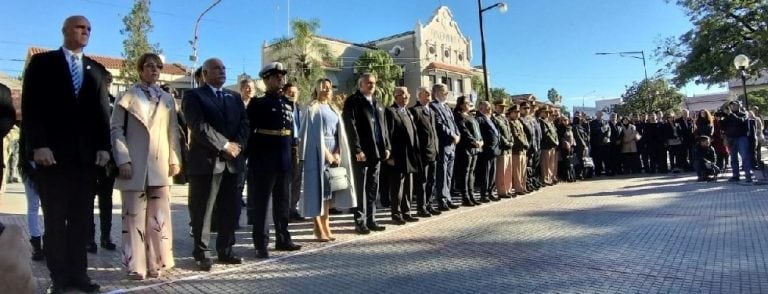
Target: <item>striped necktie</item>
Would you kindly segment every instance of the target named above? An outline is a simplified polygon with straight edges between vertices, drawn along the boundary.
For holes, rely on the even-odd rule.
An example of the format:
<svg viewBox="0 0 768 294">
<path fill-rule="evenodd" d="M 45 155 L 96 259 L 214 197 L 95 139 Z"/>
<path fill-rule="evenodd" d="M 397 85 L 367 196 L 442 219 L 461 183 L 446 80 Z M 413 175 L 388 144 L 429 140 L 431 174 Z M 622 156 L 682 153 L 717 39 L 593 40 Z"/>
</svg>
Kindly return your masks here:
<svg viewBox="0 0 768 294">
<path fill-rule="evenodd" d="M 73 87 L 74 85 L 75 94 L 78 95 L 81 87 L 82 81 L 82 74 L 81 67 L 79 63 L 79 58 L 78 56 L 73 54 L 71 58 L 71 64 L 70 68 L 71 72 Z"/>
</svg>

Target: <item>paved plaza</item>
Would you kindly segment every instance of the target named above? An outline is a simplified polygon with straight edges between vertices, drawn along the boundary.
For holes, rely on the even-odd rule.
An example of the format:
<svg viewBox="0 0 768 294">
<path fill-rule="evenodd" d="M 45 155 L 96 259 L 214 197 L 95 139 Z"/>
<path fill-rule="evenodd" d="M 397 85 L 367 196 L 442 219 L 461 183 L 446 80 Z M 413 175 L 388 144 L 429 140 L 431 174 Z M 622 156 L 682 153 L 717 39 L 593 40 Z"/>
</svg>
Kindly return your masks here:
<svg viewBox="0 0 768 294">
<path fill-rule="evenodd" d="M 693 173 L 650 176 L 639 178 L 623 177 L 601 178 L 585 182 L 560 184 L 526 196 L 454 211 L 403 226 L 388 225 L 385 232 L 362 236 L 354 235 L 351 215 L 333 215 L 332 225 L 339 240 L 329 243 L 312 242 L 312 222 L 290 224 L 296 240 L 305 246 L 303 250 L 289 253 L 272 251 L 271 260 L 255 260 L 248 225 L 238 231 L 236 253 L 246 258 L 244 264 L 235 266 L 215 265 L 212 272 L 197 272 L 191 255 L 192 244 L 187 225 L 186 186 L 173 187 L 174 244 L 177 266 L 158 280 L 126 281 L 119 251 L 89 254 L 90 274 L 105 292 L 168 293 L 550 293 L 689 293 L 768 293 L 768 187 L 721 182 L 713 183 L 696 183 Z M 12 184 L 8 188 L 0 206 L 0 221 L 24 224 L 25 201 L 20 185 Z M 45 263 L 34 262 L 34 268 L 42 292 L 48 284 Z M 116 194 L 112 238 L 120 241 L 119 198 Z M 387 212 L 381 211 L 382 224 L 389 224 Z"/>
</svg>

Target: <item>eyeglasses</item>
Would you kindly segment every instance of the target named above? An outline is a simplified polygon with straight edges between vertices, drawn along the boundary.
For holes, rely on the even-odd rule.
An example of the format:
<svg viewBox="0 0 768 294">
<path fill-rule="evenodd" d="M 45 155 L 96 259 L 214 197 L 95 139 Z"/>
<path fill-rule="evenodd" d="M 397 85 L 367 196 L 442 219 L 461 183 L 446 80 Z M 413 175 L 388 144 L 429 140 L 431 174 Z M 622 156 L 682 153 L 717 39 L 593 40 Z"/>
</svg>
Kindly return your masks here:
<svg viewBox="0 0 768 294">
<path fill-rule="evenodd" d="M 161 64 L 149 63 L 145 63 L 143 66 L 143 67 L 148 68 L 152 68 L 163 69 L 163 65 Z"/>
</svg>

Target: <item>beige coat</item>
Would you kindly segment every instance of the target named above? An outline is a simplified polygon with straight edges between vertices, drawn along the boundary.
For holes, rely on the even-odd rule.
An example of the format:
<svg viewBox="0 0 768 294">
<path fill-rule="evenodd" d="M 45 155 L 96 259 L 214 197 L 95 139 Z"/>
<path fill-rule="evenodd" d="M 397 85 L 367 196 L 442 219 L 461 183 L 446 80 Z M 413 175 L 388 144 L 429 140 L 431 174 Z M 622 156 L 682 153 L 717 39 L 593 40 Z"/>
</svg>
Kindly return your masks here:
<svg viewBox="0 0 768 294">
<path fill-rule="evenodd" d="M 622 144 L 621 153 L 637 153 L 637 148 L 636 144 L 637 142 L 639 133 L 637 132 L 636 128 L 633 124 L 629 124 L 626 128 L 623 128 L 622 136 L 621 141 L 622 139 Z"/>
<path fill-rule="evenodd" d="M 118 177 L 115 183 L 115 188 L 122 191 L 144 191 L 147 186 L 167 186 L 172 184 L 172 180 L 169 176 L 169 165 L 180 165 L 179 157 L 180 149 L 177 130 L 177 116 L 175 102 L 170 94 L 160 91 L 161 96 L 157 105 L 157 110 L 153 113 L 154 102 L 148 102 L 145 93 L 137 86 L 132 86 L 116 99 L 111 119 L 111 136 L 115 161 L 118 166 L 131 162 L 133 175 L 131 179 L 125 179 Z M 126 113 L 128 115 L 126 133 L 123 128 Z"/>
<path fill-rule="evenodd" d="M 31 266 L 30 259 L 32 250 L 20 226 L 15 224 L 6 224 L 5 230 L 0 236 L 0 276 L 0 293 L 35 293 L 36 285 L 36 281 Z"/>
</svg>

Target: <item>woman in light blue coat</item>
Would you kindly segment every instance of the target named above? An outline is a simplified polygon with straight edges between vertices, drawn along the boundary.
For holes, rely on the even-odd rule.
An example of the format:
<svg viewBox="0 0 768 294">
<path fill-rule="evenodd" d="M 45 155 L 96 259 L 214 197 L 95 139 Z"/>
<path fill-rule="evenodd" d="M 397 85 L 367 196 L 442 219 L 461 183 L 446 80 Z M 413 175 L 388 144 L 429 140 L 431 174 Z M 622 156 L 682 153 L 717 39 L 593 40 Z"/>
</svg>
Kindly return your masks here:
<svg viewBox="0 0 768 294">
<path fill-rule="evenodd" d="M 325 174 L 326 169 L 337 166 L 345 168 L 348 176 L 352 174 L 349 150 L 340 111 L 333 103 L 332 82 L 328 79 L 319 79 L 312 95 L 313 99 L 307 107 L 307 114 L 302 122 L 302 127 L 300 157 L 304 162 L 304 186 L 301 204 L 302 214 L 308 217 L 314 217 L 314 233 L 319 242 L 326 242 L 335 240 L 330 230 L 329 219 L 329 209 L 332 205 L 337 208 L 345 208 L 356 207 L 356 199 L 351 175 L 349 178 L 349 188 L 332 192 Z"/>
</svg>

